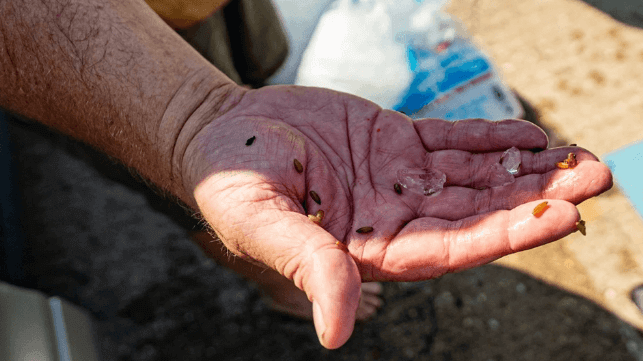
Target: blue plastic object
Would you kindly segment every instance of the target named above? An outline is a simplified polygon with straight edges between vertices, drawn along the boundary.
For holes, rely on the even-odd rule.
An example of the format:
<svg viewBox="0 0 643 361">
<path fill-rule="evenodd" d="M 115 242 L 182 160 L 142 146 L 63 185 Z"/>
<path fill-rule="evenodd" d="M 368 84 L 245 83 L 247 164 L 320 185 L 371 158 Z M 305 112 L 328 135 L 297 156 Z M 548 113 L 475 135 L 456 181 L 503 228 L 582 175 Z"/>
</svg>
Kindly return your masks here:
<svg viewBox="0 0 643 361">
<path fill-rule="evenodd" d="M 603 157 L 605 162 L 612 172 L 617 185 L 625 194 L 641 217 L 643 217 L 643 140 L 632 144 L 608 154 Z"/>
</svg>

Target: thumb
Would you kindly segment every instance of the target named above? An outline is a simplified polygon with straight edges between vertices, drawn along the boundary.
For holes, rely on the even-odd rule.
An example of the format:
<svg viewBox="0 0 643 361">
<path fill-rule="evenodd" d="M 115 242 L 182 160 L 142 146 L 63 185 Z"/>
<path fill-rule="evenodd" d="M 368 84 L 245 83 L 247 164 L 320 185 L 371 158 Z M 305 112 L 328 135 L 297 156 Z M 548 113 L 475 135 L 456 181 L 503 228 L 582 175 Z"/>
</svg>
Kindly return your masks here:
<svg viewBox="0 0 643 361">
<path fill-rule="evenodd" d="M 361 278 L 355 262 L 350 255 L 333 243 L 328 247 L 321 248 L 314 252 L 304 262 L 309 264 L 303 264 L 301 269 L 309 273 L 304 275 L 303 288 L 313 305 L 313 317 L 316 331 L 321 344 L 328 349 L 335 349 L 343 345 L 349 338 L 353 332 L 355 317 L 361 294 Z"/>
<path fill-rule="evenodd" d="M 195 198 L 202 214 L 219 236 L 222 241 L 229 250 L 249 261 L 254 261 L 272 268 L 293 281 L 297 287 L 303 290 L 313 304 L 313 317 L 317 334 L 322 345 L 330 349 L 338 348 L 346 342 L 352 333 L 361 290 L 361 276 L 354 260 L 348 252 L 336 245 L 337 240 L 334 236 L 299 212 L 297 204 L 287 197 L 274 197 L 274 194 L 243 192 L 263 201 L 248 200 L 235 194 L 231 196 L 225 192 L 216 191 L 222 186 L 213 186 L 217 179 L 212 178 L 200 184 L 195 191 Z M 240 184 L 248 184 L 237 177 L 231 177 L 225 182 L 237 184 L 232 189 Z"/>
</svg>

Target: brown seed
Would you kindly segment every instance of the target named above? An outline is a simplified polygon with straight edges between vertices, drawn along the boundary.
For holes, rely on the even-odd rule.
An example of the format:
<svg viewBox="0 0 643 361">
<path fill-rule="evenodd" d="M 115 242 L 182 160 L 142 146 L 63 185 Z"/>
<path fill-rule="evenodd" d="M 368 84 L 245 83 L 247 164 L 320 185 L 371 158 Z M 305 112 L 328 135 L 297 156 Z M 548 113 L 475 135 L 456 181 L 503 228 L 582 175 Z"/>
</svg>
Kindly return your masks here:
<svg viewBox="0 0 643 361">
<path fill-rule="evenodd" d="M 585 221 L 583 220 L 578 221 L 580 222 L 576 222 L 576 228 L 580 231 L 583 236 L 586 236 L 586 230 Z"/>
<path fill-rule="evenodd" d="M 574 168 L 578 163 L 577 162 L 576 157 L 574 153 L 569 153 L 567 158 L 566 161 L 570 168 Z"/>
<path fill-rule="evenodd" d="M 548 202 L 546 201 L 537 205 L 532 212 L 533 215 L 538 218 L 539 217 L 541 216 L 548 207 Z"/>
<path fill-rule="evenodd" d="M 303 171 L 303 165 L 296 159 L 294 159 L 293 163 L 295 168 L 297 172 L 301 174 Z"/>
<path fill-rule="evenodd" d="M 373 231 L 373 227 L 367 226 L 363 227 L 362 227 L 356 230 L 356 232 L 362 234 L 369 233 Z"/>
<path fill-rule="evenodd" d="M 557 162 L 556 166 L 561 169 L 565 169 L 574 168 L 578 163 L 576 159 L 576 157 L 574 153 L 568 153 L 568 157 L 562 162 Z"/>
<path fill-rule="evenodd" d="M 308 215 L 308 217 L 311 221 L 315 223 L 320 224 L 323 219 L 325 214 L 323 210 L 318 210 L 316 214 L 314 215 Z"/>
<path fill-rule="evenodd" d="M 395 183 L 394 185 L 394 189 L 397 194 L 402 194 L 402 189 L 400 184 L 399 183 Z"/>
<path fill-rule="evenodd" d="M 310 191 L 309 193 L 311 197 L 317 204 L 321 205 L 321 200 L 318 194 L 314 191 Z"/>
<path fill-rule="evenodd" d="M 568 146 L 575 147 L 578 145 L 576 143 L 573 143 Z"/>
<path fill-rule="evenodd" d="M 256 138 L 256 136 L 254 136 L 252 137 L 247 140 L 245 145 L 248 146 L 252 145 Z"/>
</svg>

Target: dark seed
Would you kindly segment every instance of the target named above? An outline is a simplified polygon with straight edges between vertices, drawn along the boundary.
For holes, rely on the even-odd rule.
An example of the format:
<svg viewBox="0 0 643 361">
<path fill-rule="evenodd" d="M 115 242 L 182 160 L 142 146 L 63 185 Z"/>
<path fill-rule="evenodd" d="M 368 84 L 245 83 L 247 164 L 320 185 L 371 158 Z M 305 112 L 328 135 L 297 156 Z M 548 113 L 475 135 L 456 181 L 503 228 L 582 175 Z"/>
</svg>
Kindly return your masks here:
<svg viewBox="0 0 643 361">
<path fill-rule="evenodd" d="M 402 189 L 400 184 L 399 183 L 395 183 L 394 185 L 394 189 L 397 194 L 402 194 Z"/>
<path fill-rule="evenodd" d="M 321 200 L 318 194 L 314 191 L 310 191 L 309 193 L 311 197 L 317 204 L 321 205 Z"/>
<path fill-rule="evenodd" d="M 303 165 L 296 159 L 294 159 L 293 164 L 294 162 L 294 166 L 297 172 L 301 174 L 303 171 Z"/>
<path fill-rule="evenodd" d="M 245 145 L 248 146 L 252 145 L 256 138 L 256 136 L 254 136 L 252 137 L 247 140 Z"/>
<path fill-rule="evenodd" d="M 586 236 L 586 229 L 585 222 L 584 220 L 580 220 L 580 221 L 576 223 L 576 226 L 579 231 L 580 231 L 583 236 Z"/>
<path fill-rule="evenodd" d="M 373 227 L 367 226 L 363 227 L 362 227 L 356 230 L 356 232 L 362 234 L 369 233 L 373 231 Z"/>
<path fill-rule="evenodd" d="M 573 143 L 568 146 L 575 147 L 578 145 L 576 143 Z"/>
</svg>

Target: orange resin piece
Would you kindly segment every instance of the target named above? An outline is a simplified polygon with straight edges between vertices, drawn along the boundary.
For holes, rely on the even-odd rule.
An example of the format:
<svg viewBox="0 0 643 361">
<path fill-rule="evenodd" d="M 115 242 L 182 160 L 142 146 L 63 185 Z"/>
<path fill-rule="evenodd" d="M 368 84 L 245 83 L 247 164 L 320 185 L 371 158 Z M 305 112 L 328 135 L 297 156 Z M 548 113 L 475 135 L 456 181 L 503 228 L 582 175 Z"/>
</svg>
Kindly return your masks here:
<svg viewBox="0 0 643 361">
<path fill-rule="evenodd" d="M 576 157 L 574 153 L 568 153 L 568 157 L 563 162 L 559 162 L 556 164 L 558 168 L 563 169 L 574 168 L 578 163 L 576 159 Z"/>
<path fill-rule="evenodd" d="M 549 206 L 547 201 L 546 201 L 537 205 L 532 212 L 533 215 L 538 218 L 539 217 L 542 215 Z"/>
</svg>

